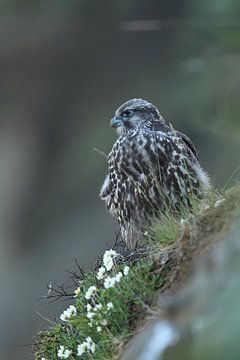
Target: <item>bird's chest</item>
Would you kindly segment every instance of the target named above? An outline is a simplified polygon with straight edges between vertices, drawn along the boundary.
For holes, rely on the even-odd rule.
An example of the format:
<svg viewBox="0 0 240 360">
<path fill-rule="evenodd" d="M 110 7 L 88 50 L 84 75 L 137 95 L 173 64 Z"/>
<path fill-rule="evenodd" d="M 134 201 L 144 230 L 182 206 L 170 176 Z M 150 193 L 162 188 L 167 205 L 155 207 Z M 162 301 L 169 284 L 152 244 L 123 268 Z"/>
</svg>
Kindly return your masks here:
<svg viewBox="0 0 240 360">
<path fill-rule="evenodd" d="M 108 157 L 109 176 L 111 184 L 112 189 L 111 202 L 115 209 L 128 208 L 134 204 L 138 195 L 138 190 L 139 174 L 141 166 L 142 159 L 141 148 L 136 137 L 136 136 L 127 137 L 121 136 L 115 143 Z"/>
<path fill-rule="evenodd" d="M 126 171 L 126 168 L 131 168 L 133 165 L 133 160 L 137 158 L 139 155 L 139 148 L 135 137 L 130 138 L 128 137 L 120 137 L 115 143 L 109 155 L 108 160 L 108 161 L 110 168 L 120 173 Z"/>
</svg>

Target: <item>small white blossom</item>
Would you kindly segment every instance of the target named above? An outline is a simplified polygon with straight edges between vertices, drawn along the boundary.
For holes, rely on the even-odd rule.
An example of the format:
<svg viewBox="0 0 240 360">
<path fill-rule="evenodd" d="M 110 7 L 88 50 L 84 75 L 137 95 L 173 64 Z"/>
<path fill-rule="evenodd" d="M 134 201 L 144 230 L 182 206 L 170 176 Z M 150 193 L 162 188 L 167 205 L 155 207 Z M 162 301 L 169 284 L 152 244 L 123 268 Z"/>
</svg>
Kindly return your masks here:
<svg viewBox="0 0 240 360">
<path fill-rule="evenodd" d="M 102 308 L 102 304 L 98 303 L 100 304 L 96 304 L 94 310 L 97 311 L 95 310 L 100 310 Z"/>
<path fill-rule="evenodd" d="M 96 330 L 98 331 L 96 332 L 101 332 L 102 331 L 102 327 L 101 326 L 97 326 Z"/>
<path fill-rule="evenodd" d="M 87 337 L 86 339 L 86 343 L 87 349 L 91 351 L 93 353 L 95 352 L 95 348 L 96 346 L 91 337 Z"/>
<path fill-rule="evenodd" d="M 67 321 L 72 317 L 76 316 L 77 312 L 76 308 L 74 307 L 76 306 L 70 305 L 68 309 L 67 309 L 60 315 L 60 319 L 63 321 Z"/>
<path fill-rule="evenodd" d="M 96 291 L 97 290 L 95 286 L 90 286 L 87 291 L 85 295 L 85 298 L 88 300 L 91 298 Z"/>
<path fill-rule="evenodd" d="M 104 264 L 107 270 L 110 271 L 112 268 L 114 264 L 113 261 L 114 260 L 110 257 L 109 257 L 104 260 Z"/>
<path fill-rule="evenodd" d="M 107 277 L 104 281 L 104 288 L 108 289 L 114 287 L 115 285 L 115 278 Z"/>
<path fill-rule="evenodd" d="M 104 267 L 100 267 L 97 274 L 97 278 L 98 280 L 102 280 L 104 277 L 105 271 L 106 271 Z"/>
<path fill-rule="evenodd" d="M 115 277 L 115 280 L 118 284 L 120 281 L 123 276 L 122 272 L 118 272 Z"/>
<path fill-rule="evenodd" d="M 60 319 L 63 321 L 67 321 L 69 318 L 68 319 L 68 315 L 67 311 L 65 311 L 60 315 Z"/>
<path fill-rule="evenodd" d="M 87 345 L 86 342 L 81 343 L 83 344 L 78 345 L 77 350 L 77 356 L 80 356 L 84 354 L 87 349 Z"/>
<path fill-rule="evenodd" d="M 117 255 L 117 254 L 114 250 L 110 249 L 111 250 L 108 250 L 104 253 L 103 258 L 103 263 L 107 271 L 110 271 L 112 268 L 114 263 L 113 262 L 113 257 L 114 259 Z"/>
<path fill-rule="evenodd" d="M 130 270 L 129 266 L 125 266 L 123 270 L 123 274 L 126 276 L 127 276 Z"/>
<path fill-rule="evenodd" d="M 92 353 L 96 352 L 95 351 L 96 346 L 94 342 L 92 342 L 89 349 L 91 352 Z"/>
<path fill-rule="evenodd" d="M 87 318 L 92 319 L 95 315 L 95 313 L 93 312 L 88 312 L 87 314 Z"/>
<path fill-rule="evenodd" d="M 58 351 L 57 356 L 62 359 L 66 359 L 69 358 L 72 353 L 72 350 L 65 349 L 63 345 L 61 345 Z"/>
<path fill-rule="evenodd" d="M 107 326 L 107 324 L 108 324 L 106 319 L 103 319 L 101 323 L 103 326 Z"/>
<path fill-rule="evenodd" d="M 66 356 L 64 357 L 65 359 L 69 358 L 72 353 L 72 350 L 70 350 L 66 349 L 64 355 Z"/>
<path fill-rule="evenodd" d="M 115 250 L 111 249 L 109 250 L 107 250 L 104 255 L 107 254 L 105 255 L 110 256 L 114 258 L 118 255 Z"/>
<path fill-rule="evenodd" d="M 114 308 L 113 304 L 111 303 L 113 302 L 108 302 L 107 305 L 108 310 L 110 310 Z"/>
<path fill-rule="evenodd" d="M 74 305 L 70 305 L 68 309 L 70 316 L 76 316 L 77 312 L 77 311 Z"/>
<path fill-rule="evenodd" d="M 74 297 L 78 297 L 80 295 L 81 291 L 80 287 L 76 288 L 78 289 L 75 289 L 74 293 L 75 293 Z"/>
<path fill-rule="evenodd" d="M 92 308 L 91 304 L 88 303 L 86 306 L 88 312 L 90 312 Z"/>
<path fill-rule="evenodd" d="M 226 200 L 224 199 L 218 199 L 215 203 L 214 207 L 216 208 L 220 206 L 221 204 L 222 203 Z"/>
<path fill-rule="evenodd" d="M 86 343 L 89 344 L 92 342 L 92 339 L 89 335 L 86 339 Z"/>
</svg>

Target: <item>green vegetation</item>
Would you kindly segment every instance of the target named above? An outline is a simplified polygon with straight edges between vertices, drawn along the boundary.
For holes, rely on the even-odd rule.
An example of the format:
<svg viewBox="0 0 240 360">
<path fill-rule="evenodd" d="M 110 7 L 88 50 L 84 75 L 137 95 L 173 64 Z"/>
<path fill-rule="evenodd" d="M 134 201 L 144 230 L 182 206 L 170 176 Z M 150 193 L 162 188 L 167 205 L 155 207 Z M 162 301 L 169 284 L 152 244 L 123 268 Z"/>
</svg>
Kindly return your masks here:
<svg viewBox="0 0 240 360">
<path fill-rule="evenodd" d="M 39 334 L 35 345 L 36 349 L 35 358 L 39 360 L 69 359 L 111 359 L 116 355 L 120 353 L 123 346 L 132 335 L 147 313 L 153 314 L 152 304 L 157 289 L 163 290 L 167 287 L 174 286 L 174 279 L 178 278 L 189 273 L 190 266 L 195 256 L 210 247 L 228 231 L 239 209 L 240 201 L 240 186 L 236 186 L 222 194 L 212 193 L 190 212 L 182 214 L 183 216 L 177 220 L 170 216 L 164 218 L 161 223 L 155 221 L 152 229 L 148 231 L 149 246 L 141 260 L 137 259 L 131 263 L 123 263 L 122 256 L 117 254 L 114 250 L 107 250 L 103 256 L 102 264 L 98 271 L 88 273 L 75 291 L 73 302 L 61 315 L 55 326 Z M 179 266 L 176 273 L 176 262 Z"/>
<path fill-rule="evenodd" d="M 84 343 L 88 337 L 91 337 L 93 346 L 91 350 L 86 348 L 81 358 L 90 358 L 105 359 L 112 358 L 113 354 L 118 353 L 124 342 L 131 336 L 136 325 L 136 321 L 143 317 L 144 313 L 149 306 L 151 302 L 154 291 L 159 285 L 159 279 L 157 275 L 150 275 L 152 267 L 151 261 L 141 261 L 131 268 L 121 265 L 114 265 L 110 272 L 108 271 L 104 279 L 98 280 L 96 274 L 92 273 L 88 274 L 81 285 L 73 307 L 65 315 L 67 320 L 62 322 L 50 330 L 39 334 L 38 341 L 38 350 L 36 354 L 36 359 L 58 359 L 58 352 L 61 345 L 66 349 L 72 351 L 70 359 L 77 358 L 77 353 L 80 353 L 78 346 Z"/>
</svg>

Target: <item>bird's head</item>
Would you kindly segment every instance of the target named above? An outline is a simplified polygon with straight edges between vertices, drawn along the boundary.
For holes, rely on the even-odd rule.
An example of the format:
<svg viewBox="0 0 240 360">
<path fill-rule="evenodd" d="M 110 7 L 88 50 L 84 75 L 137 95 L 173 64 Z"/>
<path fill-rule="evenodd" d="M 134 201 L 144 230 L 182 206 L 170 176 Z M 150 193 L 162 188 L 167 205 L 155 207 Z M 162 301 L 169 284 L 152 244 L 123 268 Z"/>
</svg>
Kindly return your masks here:
<svg viewBox="0 0 240 360">
<path fill-rule="evenodd" d="M 157 108 L 151 103 L 145 100 L 139 99 L 131 99 L 120 106 L 116 111 L 114 118 L 112 118 L 110 123 L 111 127 L 116 128 L 118 135 L 120 135 L 127 131 L 132 130 L 139 128 L 145 128 L 152 129 L 155 122 L 165 123 Z"/>
</svg>

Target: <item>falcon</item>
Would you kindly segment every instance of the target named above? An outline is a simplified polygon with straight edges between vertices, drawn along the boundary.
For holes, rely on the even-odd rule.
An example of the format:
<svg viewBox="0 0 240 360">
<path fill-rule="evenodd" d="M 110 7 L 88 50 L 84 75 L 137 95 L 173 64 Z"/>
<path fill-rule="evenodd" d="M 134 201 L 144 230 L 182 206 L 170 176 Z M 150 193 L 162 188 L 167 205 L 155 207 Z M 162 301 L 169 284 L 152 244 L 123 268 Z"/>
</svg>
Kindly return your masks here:
<svg viewBox="0 0 240 360">
<path fill-rule="evenodd" d="M 133 248 L 144 239 L 144 234 L 155 219 L 170 213 L 177 216 L 183 208 L 191 208 L 193 199 L 201 199 L 210 186 L 209 177 L 200 165 L 195 147 L 188 137 L 171 126 L 166 124 L 158 109 L 150 102 L 140 99 L 132 99 L 119 106 L 110 124 L 116 131 L 118 136 L 108 156 L 108 173 L 105 179 L 100 192 L 100 198 L 105 201 L 107 208 L 113 217 L 119 222 L 121 234 L 128 247 Z"/>
</svg>

